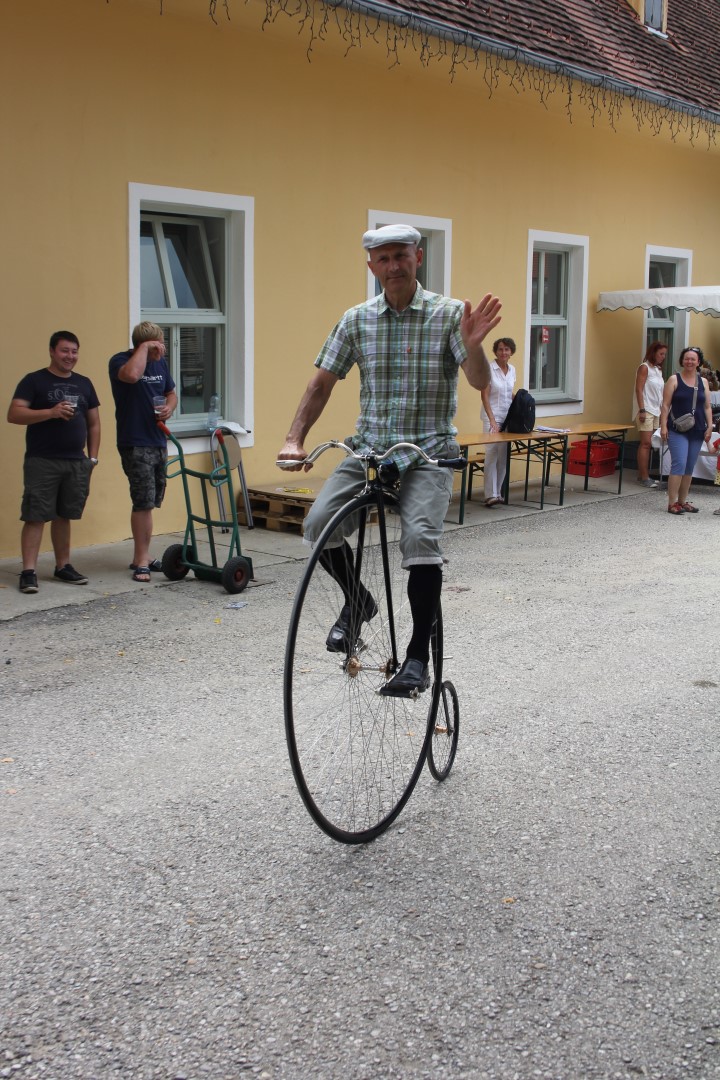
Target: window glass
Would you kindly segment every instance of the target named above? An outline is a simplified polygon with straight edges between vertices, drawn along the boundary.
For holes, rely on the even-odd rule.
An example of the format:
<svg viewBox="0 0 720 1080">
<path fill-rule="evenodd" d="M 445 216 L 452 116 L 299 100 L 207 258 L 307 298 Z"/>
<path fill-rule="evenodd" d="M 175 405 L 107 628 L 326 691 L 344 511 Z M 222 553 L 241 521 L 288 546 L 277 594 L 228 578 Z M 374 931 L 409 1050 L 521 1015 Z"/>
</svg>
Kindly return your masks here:
<svg viewBox="0 0 720 1080">
<path fill-rule="evenodd" d="M 179 336 L 180 342 L 179 373 L 182 392 L 182 413 L 208 413 L 211 396 L 218 393 L 222 401 L 221 388 L 218 377 L 218 358 L 219 328 L 210 326 L 189 326 L 180 328 Z"/>
<path fill-rule="evenodd" d="M 665 378 L 673 371 L 673 358 L 676 336 L 676 308 L 663 309 L 659 307 L 653 307 L 648 313 L 646 324 L 646 348 L 655 341 L 661 341 L 668 347 L 668 354 L 664 368 Z M 662 259 L 650 261 L 648 271 L 648 288 L 654 288 L 675 287 L 677 283 L 678 269 L 676 262 Z"/>
<path fill-rule="evenodd" d="M 567 273 L 568 253 L 564 251 L 543 249 L 538 247 L 533 251 L 531 293 L 531 324 L 529 362 L 529 387 L 532 393 L 547 391 L 559 395 L 566 393 L 567 305 Z"/>
<path fill-rule="evenodd" d="M 168 304 L 159 263 L 158 252 L 151 223 L 143 221 L 141 225 L 140 246 L 141 302 L 142 308 L 165 308 Z"/>
<path fill-rule="evenodd" d="M 157 322 L 163 327 L 168 361 L 175 382 L 178 399 L 176 419 L 187 428 L 195 419 L 199 428 L 204 428 L 212 394 L 220 397 L 221 411 L 227 410 L 225 367 L 223 356 L 225 336 L 225 314 L 219 304 L 225 295 L 225 245 L 226 219 L 222 216 L 206 218 L 167 213 L 141 213 L 140 243 L 141 303 L 142 318 Z"/>
<path fill-rule="evenodd" d="M 539 251 L 535 250 L 532 257 L 532 276 L 531 299 L 531 314 L 538 314 L 539 309 L 538 305 L 539 289 L 540 263 L 540 256 Z"/>
<path fill-rule="evenodd" d="M 645 24 L 655 29 L 662 30 L 663 12 L 663 0 L 645 0 Z"/>
<path fill-rule="evenodd" d="M 213 307 L 202 241 L 203 237 L 199 225 L 165 221 L 163 225 L 163 230 L 170 269 L 178 307 L 187 309 L 200 308 L 208 309 Z"/>
<path fill-rule="evenodd" d="M 531 331 L 529 370 L 531 375 L 529 383 L 531 391 L 563 391 L 565 382 L 566 331 L 564 326 L 550 326 L 546 327 L 534 326 Z"/>
<path fill-rule="evenodd" d="M 546 315 L 564 315 L 564 253 L 546 251 L 544 255 L 544 274 L 542 312 Z"/>
</svg>

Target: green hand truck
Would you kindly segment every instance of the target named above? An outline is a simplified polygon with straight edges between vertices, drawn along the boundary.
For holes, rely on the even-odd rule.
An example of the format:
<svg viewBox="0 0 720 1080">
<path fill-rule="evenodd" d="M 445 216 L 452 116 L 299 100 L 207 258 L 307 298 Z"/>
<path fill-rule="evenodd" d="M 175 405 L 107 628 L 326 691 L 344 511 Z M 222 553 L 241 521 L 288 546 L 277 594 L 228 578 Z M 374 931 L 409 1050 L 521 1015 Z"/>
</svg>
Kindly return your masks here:
<svg viewBox="0 0 720 1080">
<path fill-rule="evenodd" d="M 241 593 L 254 577 L 252 561 L 242 555 L 236 505 L 233 489 L 231 468 L 223 434 L 219 427 L 214 433 L 221 462 L 209 472 L 203 472 L 187 467 L 181 445 L 164 423 L 158 421 L 158 427 L 174 446 L 177 453 L 166 462 L 166 476 L 170 479 L 179 475 L 182 479 L 187 513 L 187 523 L 183 542 L 169 546 L 162 555 L 162 570 L 166 578 L 173 581 L 182 580 L 191 569 L 199 580 L 220 583 L 228 593 Z M 225 514 L 223 502 L 223 520 L 211 517 L 209 495 L 211 489 L 219 495 L 226 487 L 230 511 Z M 194 514 L 188 480 L 191 476 L 200 481 L 205 516 Z M 230 532 L 229 557 L 223 565 L 218 564 L 218 553 L 214 529 Z M 212 563 L 203 562 L 199 559 L 196 526 L 205 527 Z"/>
</svg>

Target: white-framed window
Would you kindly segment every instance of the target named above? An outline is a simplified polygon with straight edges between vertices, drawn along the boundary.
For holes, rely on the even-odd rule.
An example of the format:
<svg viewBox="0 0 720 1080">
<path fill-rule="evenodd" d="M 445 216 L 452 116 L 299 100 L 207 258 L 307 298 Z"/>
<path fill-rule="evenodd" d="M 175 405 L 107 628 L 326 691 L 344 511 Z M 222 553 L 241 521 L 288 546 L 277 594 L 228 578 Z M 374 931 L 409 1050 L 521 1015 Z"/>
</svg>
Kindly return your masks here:
<svg viewBox="0 0 720 1080">
<path fill-rule="evenodd" d="M 528 246 L 526 344 L 525 364 L 528 388 L 534 397 L 542 415 L 582 412 L 584 377 L 589 237 L 530 230 Z"/>
<path fill-rule="evenodd" d="M 667 378 L 674 369 L 679 352 L 686 346 L 688 338 L 688 315 L 686 311 L 673 308 L 663 309 L 654 307 L 645 313 L 645 349 L 656 340 L 662 341 L 668 349 L 664 372 Z M 646 288 L 654 288 L 688 286 L 691 282 L 692 251 L 683 249 L 647 246 L 646 251 Z"/>
<path fill-rule="evenodd" d="M 204 433 L 211 397 L 217 393 L 223 418 L 238 423 L 250 433 L 253 426 L 253 226 L 254 200 L 248 197 L 138 184 L 129 184 L 130 328 L 145 319 L 156 323 L 164 329 L 169 362 L 178 393 L 178 408 L 171 424 L 174 434 L 187 438 Z M 241 437 L 242 445 L 252 445 L 252 435 Z"/>
<path fill-rule="evenodd" d="M 418 271 L 418 281 L 424 289 L 444 295 L 450 295 L 451 258 L 452 242 L 452 219 L 413 215 L 401 212 L 370 210 L 368 214 L 368 229 L 376 229 L 385 225 L 400 223 L 411 225 L 421 233 L 420 246 L 423 250 L 423 262 Z M 371 298 L 379 293 L 381 287 L 374 276 L 368 269 L 367 284 L 367 298 Z"/>
</svg>

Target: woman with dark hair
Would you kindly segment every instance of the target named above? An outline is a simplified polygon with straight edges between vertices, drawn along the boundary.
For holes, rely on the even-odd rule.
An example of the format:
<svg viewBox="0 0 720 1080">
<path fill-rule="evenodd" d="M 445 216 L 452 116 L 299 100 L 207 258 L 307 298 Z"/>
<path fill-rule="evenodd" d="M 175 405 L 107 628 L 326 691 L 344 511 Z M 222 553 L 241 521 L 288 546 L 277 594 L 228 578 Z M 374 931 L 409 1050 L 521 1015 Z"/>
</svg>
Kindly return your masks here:
<svg viewBox="0 0 720 1080">
<path fill-rule="evenodd" d="M 515 340 L 505 337 L 496 340 L 493 345 L 495 360 L 490 363 L 491 380 L 487 387 L 481 391 L 482 402 L 486 416 L 482 426 L 485 432 L 499 433 L 513 399 L 516 376 L 515 367 L 509 362 L 516 349 Z M 502 492 L 506 471 L 506 447 L 502 445 L 491 445 L 486 447 L 484 462 L 484 490 L 486 507 L 492 507 L 502 503 Z"/>
<path fill-rule="evenodd" d="M 668 378 L 665 386 L 661 411 L 660 427 L 662 441 L 667 440 L 671 455 L 671 467 L 668 479 L 668 512 L 674 515 L 698 512 L 698 508 L 687 501 L 693 472 L 703 441 L 709 442 L 713 431 L 710 394 L 707 380 L 698 375 L 700 358 L 696 349 L 688 348 L 682 351 L 679 360 L 680 370 Z M 683 421 L 692 415 L 693 424 L 685 430 Z"/>
<path fill-rule="evenodd" d="M 640 442 L 637 453 L 638 483 L 649 488 L 659 486 L 649 477 L 649 468 L 652 433 L 659 427 L 664 387 L 662 370 L 667 354 L 667 346 L 659 341 L 654 341 L 648 348 L 643 361 L 637 369 L 633 399 L 633 409 L 632 418 L 640 435 Z"/>
</svg>

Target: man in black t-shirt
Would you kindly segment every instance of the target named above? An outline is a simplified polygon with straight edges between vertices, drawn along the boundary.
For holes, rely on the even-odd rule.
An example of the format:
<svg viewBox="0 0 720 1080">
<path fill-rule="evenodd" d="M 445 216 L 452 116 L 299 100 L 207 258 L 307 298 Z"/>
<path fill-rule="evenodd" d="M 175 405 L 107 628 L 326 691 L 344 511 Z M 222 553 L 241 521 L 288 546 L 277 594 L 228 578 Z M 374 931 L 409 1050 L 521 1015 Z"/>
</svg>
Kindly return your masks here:
<svg viewBox="0 0 720 1080">
<path fill-rule="evenodd" d="M 26 426 L 26 452 L 24 462 L 24 490 L 20 517 L 24 523 L 21 536 L 23 566 L 19 586 L 22 593 L 36 593 L 38 589 L 36 568 L 45 522 L 51 521 L 51 537 L 55 558 L 55 579 L 70 584 L 86 584 L 88 579 L 70 564 L 71 521 L 80 519 L 88 496 L 91 472 L 97 464 L 100 439 L 99 401 L 90 379 L 74 373 L 79 351 L 79 339 L 70 331 L 58 331 L 52 335 L 49 346 L 50 362 L 49 367 L 27 374 L 17 386 L 7 416 L 8 422 Z"/>
</svg>

